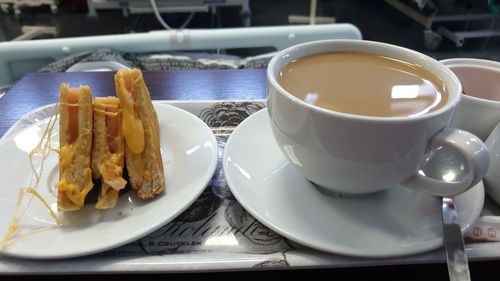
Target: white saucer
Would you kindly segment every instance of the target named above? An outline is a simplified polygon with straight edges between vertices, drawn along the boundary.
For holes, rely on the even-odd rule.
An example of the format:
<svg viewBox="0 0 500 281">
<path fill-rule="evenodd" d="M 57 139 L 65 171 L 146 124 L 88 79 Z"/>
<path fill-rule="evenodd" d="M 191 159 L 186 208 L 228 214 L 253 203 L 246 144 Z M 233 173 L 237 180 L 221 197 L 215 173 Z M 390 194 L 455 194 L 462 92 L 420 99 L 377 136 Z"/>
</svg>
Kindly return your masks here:
<svg viewBox="0 0 500 281">
<path fill-rule="evenodd" d="M 229 187 L 240 204 L 256 218 L 271 229 L 292 240 L 315 249 L 333 253 L 367 257 L 387 257 L 414 254 L 442 247 L 441 202 L 439 198 L 420 193 L 401 187 L 396 187 L 370 195 L 339 198 L 325 195 L 318 190 L 293 167 L 289 164 L 279 149 L 272 136 L 267 110 L 263 109 L 243 121 L 230 136 L 225 147 L 224 169 Z M 455 198 L 461 224 L 463 231 L 478 218 L 484 202 L 484 190 L 482 181 L 468 191 Z"/>
<path fill-rule="evenodd" d="M 172 106 L 155 104 L 160 124 L 160 142 L 167 185 L 166 192 L 153 200 L 145 202 L 138 198 L 133 190 L 122 194 L 115 208 L 103 211 L 95 209 L 93 205 L 87 205 L 81 210 L 63 215 L 70 223 L 59 228 L 49 217 L 47 210 L 36 200 L 32 200 L 26 215 L 21 219 L 20 236 L 12 245 L 5 249 L 0 249 L 0 253 L 20 257 L 47 259 L 75 257 L 99 252 L 131 242 L 159 228 L 172 220 L 194 202 L 204 189 L 213 175 L 217 164 L 218 150 L 216 139 L 208 126 L 193 114 Z M 38 142 L 48 120 L 44 120 L 2 140 L 0 144 L 0 181 L 3 185 L 0 189 L 0 239 L 2 239 L 11 221 L 19 188 L 29 186 L 32 175 L 28 158 L 28 153 Z M 54 209 L 57 210 L 55 192 L 50 190 L 58 182 L 58 157 L 53 152 L 47 160 L 44 173 L 38 190 Z M 58 148 L 58 129 L 55 128 L 52 136 L 53 146 Z"/>
</svg>

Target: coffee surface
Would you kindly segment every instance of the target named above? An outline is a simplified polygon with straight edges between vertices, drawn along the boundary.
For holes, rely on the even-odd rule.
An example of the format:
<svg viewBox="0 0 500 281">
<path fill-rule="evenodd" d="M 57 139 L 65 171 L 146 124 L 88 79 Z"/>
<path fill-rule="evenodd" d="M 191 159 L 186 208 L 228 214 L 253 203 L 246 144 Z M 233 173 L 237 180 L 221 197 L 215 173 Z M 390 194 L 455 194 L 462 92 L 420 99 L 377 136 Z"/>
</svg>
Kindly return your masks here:
<svg viewBox="0 0 500 281">
<path fill-rule="evenodd" d="M 286 90 L 298 98 L 308 103 L 324 108 L 340 112 L 369 116 L 416 116 L 437 110 L 447 103 L 448 96 L 443 82 L 437 77 L 422 67 L 392 58 L 367 53 L 345 52 L 330 52 L 304 57 L 293 61 L 284 67 L 277 78 L 279 84 Z"/>
</svg>

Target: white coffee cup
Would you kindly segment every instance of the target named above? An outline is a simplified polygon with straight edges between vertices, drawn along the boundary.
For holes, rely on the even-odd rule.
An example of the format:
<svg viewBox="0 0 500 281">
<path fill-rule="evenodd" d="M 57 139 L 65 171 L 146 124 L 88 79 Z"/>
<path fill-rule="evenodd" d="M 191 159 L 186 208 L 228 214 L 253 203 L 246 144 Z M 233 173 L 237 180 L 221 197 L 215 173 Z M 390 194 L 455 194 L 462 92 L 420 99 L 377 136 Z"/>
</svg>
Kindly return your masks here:
<svg viewBox="0 0 500 281">
<path fill-rule="evenodd" d="M 461 83 L 465 94 L 462 98 L 456 110 L 455 116 L 452 122 L 452 126 L 463 129 L 475 134 L 483 140 L 485 140 L 496 125 L 500 120 L 500 79 L 494 77 L 500 77 L 500 63 L 481 59 L 463 58 L 454 58 L 440 61 L 454 71 Z"/>
<path fill-rule="evenodd" d="M 449 128 L 456 106 L 460 100 L 462 89 L 457 77 L 446 66 L 423 54 L 404 48 L 384 43 L 354 40 L 324 40 L 292 46 L 276 54 L 270 62 L 267 70 L 268 88 L 268 108 L 273 135 L 278 145 L 291 163 L 308 179 L 327 190 L 339 193 L 356 194 L 371 193 L 400 185 L 442 196 L 448 196 L 464 192 L 480 180 L 487 171 L 489 159 L 485 144 L 474 135 L 462 130 Z M 420 65 L 438 77 L 443 81 L 448 93 L 447 103 L 438 110 L 418 116 L 406 117 L 378 117 L 357 115 L 333 111 L 311 105 L 295 97 L 280 86 L 276 79 L 281 69 L 292 61 L 305 56 L 321 53 L 341 51 L 372 53 Z M 468 173 L 459 180 L 450 175 L 442 175 L 442 179 L 435 179 L 426 176 L 420 169 L 432 151 L 443 146 L 448 146 L 462 154 Z"/>
<path fill-rule="evenodd" d="M 469 131 L 484 139 L 490 153 L 490 164 L 489 169 L 484 178 L 486 191 L 491 198 L 500 205 L 500 63 L 498 62 L 479 59 L 465 58 L 455 58 L 440 61 L 454 71 L 461 82 L 464 92 L 458 106 L 451 125 Z"/>
</svg>

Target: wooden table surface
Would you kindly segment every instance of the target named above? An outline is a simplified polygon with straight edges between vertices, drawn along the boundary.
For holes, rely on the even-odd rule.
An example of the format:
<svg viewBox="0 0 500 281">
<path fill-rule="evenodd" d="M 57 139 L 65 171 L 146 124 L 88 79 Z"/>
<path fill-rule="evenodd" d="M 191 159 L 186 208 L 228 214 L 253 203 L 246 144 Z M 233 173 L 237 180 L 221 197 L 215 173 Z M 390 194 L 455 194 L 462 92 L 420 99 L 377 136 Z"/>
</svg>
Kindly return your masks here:
<svg viewBox="0 0 500 281">
<path fill-rule="evenodd" d="M 183 71 L 145 71 L 143 75 L 153 100 L 242 100 L 263 99 L 267 96 L 266 91 L 267 86 L 265 70 L 259 69 L 257 70 L 205 70 Z M 70 73 L 32 73 L 25 76 L 8 92 L 0 100 L 0 136 L 2 136 L 13 123 L 28 112 L 41 106 L 57 102 L 58 96 L 58 88 L 60 83 L 68 83 L 73 86 L 88 85 L 93 89 L 94 96 L 104 96 L 115 95 L 114 72 L 74 72 Z"/>
</svg>

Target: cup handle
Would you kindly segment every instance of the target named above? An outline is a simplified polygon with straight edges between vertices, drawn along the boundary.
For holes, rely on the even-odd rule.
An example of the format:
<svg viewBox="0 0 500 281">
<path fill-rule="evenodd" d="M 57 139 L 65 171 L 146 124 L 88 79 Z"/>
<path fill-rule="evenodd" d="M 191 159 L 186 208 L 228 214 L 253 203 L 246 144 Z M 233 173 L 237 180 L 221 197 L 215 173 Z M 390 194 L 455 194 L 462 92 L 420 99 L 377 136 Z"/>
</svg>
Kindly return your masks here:
<svg viewBox="0 0 500 281">
<path fill-rule="evenodd" d="M 464 156 L 464 158 L 469 168 L 469 172 L 462 181 L 454 182 L 449 182 L 428 177 L 422 174 L 418 173 L 403 181 L 402 185 L 409 188 L 429 193 L 438 196 L 451 196 L 463 193 L 480 181 L 487 172 L 489 165 L 489 155 L 486 145 L 476 136 L 466 131 L 454 128 L 446 128 L 433 137 L 428 148 L 432 151 L 444 147 L 449 147 L 454 149 Z"/>
</svg>

